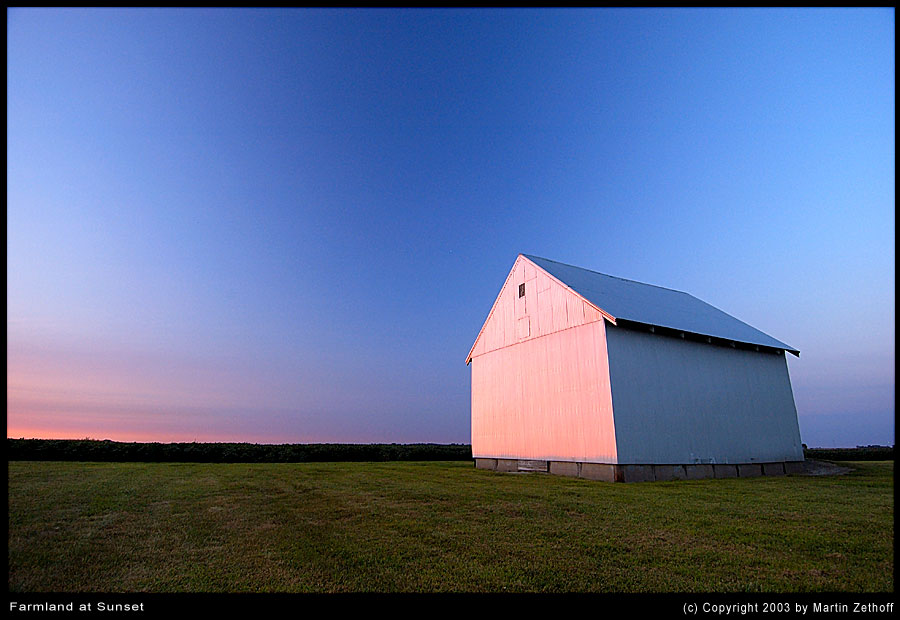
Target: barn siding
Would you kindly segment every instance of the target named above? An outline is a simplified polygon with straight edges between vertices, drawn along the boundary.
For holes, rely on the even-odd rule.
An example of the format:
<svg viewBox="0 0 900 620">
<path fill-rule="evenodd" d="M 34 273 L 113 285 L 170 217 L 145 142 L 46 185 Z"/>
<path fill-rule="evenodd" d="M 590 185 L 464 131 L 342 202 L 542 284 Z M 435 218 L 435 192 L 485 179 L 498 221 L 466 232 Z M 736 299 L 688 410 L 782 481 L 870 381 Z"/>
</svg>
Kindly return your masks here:
<svg viewBox="0 0 900 620">
<path fill-rule="evenodd" d="M 606 334 L 618 461 L 625 464 L 696 463 L 735 463 L 797 461 L 803 460 L 797 416 L 784 354 L 760 353 L 705 344 L 612 326 L 608 326 Z"/>
<path fill-rule="evenodd" d="M 616 446 L 606 353 L 604 322 L 600 321 L 525 341 L 472 359 L 472 449 L 474 458 L 504 458 L 616 463 Z"/>
<path fill-rule="evenodd" d="M 478 458 L 511 458 L 616 463 L 616 452 L 603 317 L 598 311 L 523 257 L 518 258 L 472 351 L 472 437 L 473 455 Z M 523 281 L 526 285 L 524 298 L 517 294 Z"/>
</svg>

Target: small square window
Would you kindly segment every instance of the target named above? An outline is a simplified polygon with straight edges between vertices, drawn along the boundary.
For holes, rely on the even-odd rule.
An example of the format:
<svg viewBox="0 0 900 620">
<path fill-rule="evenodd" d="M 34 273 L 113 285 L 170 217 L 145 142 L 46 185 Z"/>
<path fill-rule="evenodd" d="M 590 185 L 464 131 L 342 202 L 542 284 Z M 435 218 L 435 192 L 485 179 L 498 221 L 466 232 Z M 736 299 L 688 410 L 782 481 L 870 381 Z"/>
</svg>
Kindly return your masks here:
<svg viewBox="0 0 900 620">
<path fill-rule="evenodd" d="M 518 295 L 520 298 L 525 296 L 525 283 L 519 284 Z"/>
</svg>

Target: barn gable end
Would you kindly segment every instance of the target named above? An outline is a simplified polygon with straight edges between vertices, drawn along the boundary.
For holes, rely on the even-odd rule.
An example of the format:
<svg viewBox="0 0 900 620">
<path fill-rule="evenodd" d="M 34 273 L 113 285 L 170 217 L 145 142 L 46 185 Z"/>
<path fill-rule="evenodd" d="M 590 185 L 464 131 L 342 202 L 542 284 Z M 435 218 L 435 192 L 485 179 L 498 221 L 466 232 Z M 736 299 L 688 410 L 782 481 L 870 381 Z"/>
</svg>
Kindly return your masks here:
<svg viewBox="0 0 900 620">
<path fill-rule="evenodd" d="M 616 448 L 607 357 L 604 315 L 595 307 L 524 257 L 519 255 L 467 359 L 472 365 L 472 449 L 476 458 L 542 459 L 547 461 L 616 463 Z"/>
<path fill-rule="evenodd" d="M 468 364 L 474 357 L 525 341 L 584 324 L 611 318 L 595 306 L 557 280 L 521 254 L 514 264 L 466 360 Z M 524 284 L 523 295 L 520 296 L 520 289 Z"/>
</svg>

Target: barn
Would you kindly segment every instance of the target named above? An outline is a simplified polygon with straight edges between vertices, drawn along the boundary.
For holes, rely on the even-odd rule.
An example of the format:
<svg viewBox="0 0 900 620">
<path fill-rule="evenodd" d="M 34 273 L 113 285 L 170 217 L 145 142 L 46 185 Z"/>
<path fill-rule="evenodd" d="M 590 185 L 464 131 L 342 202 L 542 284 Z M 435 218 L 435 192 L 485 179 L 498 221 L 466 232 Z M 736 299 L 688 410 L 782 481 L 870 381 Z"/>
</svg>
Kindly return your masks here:
<svg viewBox="0 0 900 620">
<path fill-rule="evenodd" d="M 471 415 L 472 449 L 476 467 L 501 471 L 542 471 L 599 480 L 620 482 L 791 474 L 801 472 L 804 456 L 785 354 L 799 355 L 799 351 L 686 293 L 624 279 L 530 255 L 518 256 L 465 361 L 471 365 Z"/>
</svg>

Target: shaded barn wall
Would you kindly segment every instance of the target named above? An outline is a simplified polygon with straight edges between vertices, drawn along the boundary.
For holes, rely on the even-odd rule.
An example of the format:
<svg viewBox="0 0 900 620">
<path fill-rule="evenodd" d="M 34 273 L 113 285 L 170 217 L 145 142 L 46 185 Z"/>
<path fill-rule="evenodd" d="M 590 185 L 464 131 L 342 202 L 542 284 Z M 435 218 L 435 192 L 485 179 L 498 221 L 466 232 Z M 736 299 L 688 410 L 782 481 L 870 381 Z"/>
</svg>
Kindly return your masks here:
<svg viewBox="0 0 900 620">
<path fill-rule="evenodd" d="M 784 354 L 756 352 L 711 345 L 611 326 L 606 329 L 610 365 L 610 377 L 619 463 L 640 464 L 734 463 L 793 461 L 803 460 L 797 415 Z"/>
<path fill-rule="evenodd" d="M 598 311 L 520 256 L 514 266 L 472 351 L 472 450 L 475 458 L 511 458 L 616 463 L 616 447 L 606 350 L 605 323 Z M 522 282 L 526 285 L 524 298 L 517 295 Z"/>
</svg>

